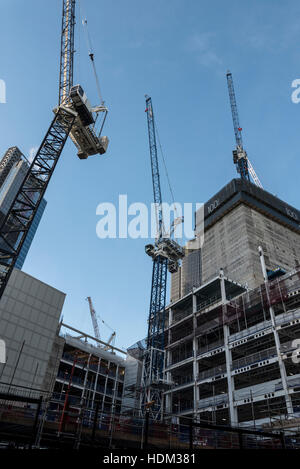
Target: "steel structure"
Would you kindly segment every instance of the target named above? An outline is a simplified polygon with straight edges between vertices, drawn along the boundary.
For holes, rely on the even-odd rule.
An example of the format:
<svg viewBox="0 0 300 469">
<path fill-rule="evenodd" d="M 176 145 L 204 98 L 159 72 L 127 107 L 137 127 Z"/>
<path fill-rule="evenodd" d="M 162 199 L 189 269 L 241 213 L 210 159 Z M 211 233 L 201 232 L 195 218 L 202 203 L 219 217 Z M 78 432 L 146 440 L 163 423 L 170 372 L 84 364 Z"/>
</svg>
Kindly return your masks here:
<svg viewBox="0 0 300 469">
<path fill-rule="evenodd" d="M 93 305 L 91 297 L 87 297 L 87 300 L 89 304 L 89 307 L 92 321 L 95 337 L 99 340 L 101 340 L 100 331 L 98 322 L 96 312 Z M 112 332 L 108 340 L 106 345 L 103 346 L 98 343 L 98 347 L 103 347 L 103 350 L 109 350 L 113 346 L 115 342 L 116 332 L 114 331 L 101 319 L 102 323 L 106 325 Z"/>
<path fill-rule="evenodd" d="M 0 298 L 1 298 L 14 267 L 18 256 L 42 199 L 44 195 L 54 170 L 77 115 L 71 108 L 66 107 L 68 100 L 68 95 L 73 82 L 74 31 L 75 21 L 75 0 L 63 0 L 63 7 L 61 41 L 60 71 L 59 86 L 59 104 L 55 111 L 55 115 L 47 132 L 34 158 L 14 200 L 0 227 Z"/>
<path fill-rule="evenodd" d="M 248 157 L 246 152 L 243 147 L 242 134 L 242 129 L 240 125 L 234 88 L 232 75 L 229 70 L 226 75 L 229 95 L 232 117 L 235 137 L 236 143 L 236 148 L 233 152 L 233 160 L 236 166 L 237 171 L 240 175 L 242 179 L 249 180 L 250 182 L 250 175 L 257 186 L 262 188 L 263 187 Z"/>
<path fill-rule="evenodd" d="M 101 136 L 108 110 L 103 101 L 97 106 L 92 108 L 81 86 L 79 85 L 73 86 L 74 39 L 75 19 L 75 0 L 63 0 L 61 39 L 60 68 L 59 85 L 59 106 L 63 105 L 75 111 L 77 115 L 70 133 L 70 137 L 78 151 L 78 158 L 85 159 L 92 155 L 105 153 L 108 147 L 109 139 L 105 136 Z M 96 76 L 97 89 L 99 84 L 94 62 L 94 54 L 92 54 L 93 69 Z M 96 124 L 100 130 L 96 131 Z M 57 112 L 57 107 L 53 112 Z"/>
<path fill-rule="evenodd" d="M 165 341 L 164 333 L 165 323 L 166 290 L 167 282 L 167 270 L 176 271 L 178 268 L 179 261 L 184 255 L 183 249 L 173 240 L 172 240 L 165 234 L 162 207 L 162 200 L 158 159 L 153 108 L 151 98 L 146 95 L 146 107 L 152 179 L 154 200 L 156 212 L 157 230 L 157 235 L 155 245 L 147 245 L 145 249 L 147 254 L 152 258 L 153 262 L 151 294 L 148 324 L 147 347 L 143 359 L 142 411 L 147 408 L 151 410 L 151 416 L 155 419 L 161 419 L 163 414 L 162 411 L 162 391 L 166 385 L 163 374 L 164 369 Z"/>
<path fill-rule="evenodd" d="M 22 183 L 9 211 L 6 215 L 0 228 L 0 298 L 1 298 L 13 269 L 18 256 L 23 244 L 48 185 L 72 126 L 76 115 L 68 109 L 60 107 L 52 122 Z"/>
<path fill-rule="evenodd" d="M 60 69 L 59 80 L 59 104 L 67 104 L 69 100 L 70 90 L 73 85 L 73 73 L 74 51 L 74 40 L 75 18 L 75 0 L 63 0 L 62 20 L 61 35 Z"/>
<path fill-rule="evenodd" d="M 6 152 L 0 163 L 0 188 L 3 185 L 14 164 L 21 160 L 24 155 L 22 155 L 21 151 L 16 147 L 10 147 Z"/>
<path fill-rule="evenodd" d="M 169 324 L 166 328 L 167 335 L 166 352 L 167 365 L 165 370 L 169 380 L 174 382 L 174 386 L 166 393 L 167 403 L 166 410 L 178 415 L 181 422 L 186 418 L 225 425 L 232 418 L 235 425 L 257 425 L 257 428 L 272 427 L 271 417 L 286 426 L 294 418 L 298 418 L 298 405 L 300 394 L 300 373 L 298 359 L 297 339 L 300 329 L 300 269 L 298 265 L 293 271 L 269 281 L 264 267 L 265 282 L 250 290 L 222 275 L 204 284 L 176 302 L 166 307 L 166 316 L 169 316 Z M 225 280 L 226 299 L 222 298 L 222 284 Z M 224 327 L 229 328 L 226 335 Z"/>
</svg>

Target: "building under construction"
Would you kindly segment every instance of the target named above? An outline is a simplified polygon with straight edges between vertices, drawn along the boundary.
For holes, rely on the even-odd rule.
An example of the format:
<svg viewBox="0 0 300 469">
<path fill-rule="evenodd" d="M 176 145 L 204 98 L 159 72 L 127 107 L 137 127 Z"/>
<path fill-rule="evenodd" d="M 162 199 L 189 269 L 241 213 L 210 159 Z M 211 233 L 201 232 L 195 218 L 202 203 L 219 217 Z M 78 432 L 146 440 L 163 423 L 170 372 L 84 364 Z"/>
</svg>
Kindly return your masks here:
<svg viewBox="0 0 300 469">
<path fill-rule="evenodd" d="M 64 410 L 68 409 L 68 413 L 78 416 L 83 407 L 85 410 L 85 419 L 91 419 L 94 411 L 98 407 L 99 415 L 107 416 L 113 413 L 119 414 L 121 410 L 126 363 L 126 353 L 119 351 L 116 355 L 116 349 L 99 344 L 93 344 L 94 341 L 81 331 L 79 335 L 71 335 L 72 329 L 67 328 L 67 333 L 60 335 L 57 339 L 58 348 L 62 349 L 59 360 L 59 364 L 55 380 L 51 405 L 54 414 L 61 416 Z"/>
<path fill-rule="evenodd" d="M 77 448 L 84 440 L 86 445 L 91 445 L 97 436 L 103 441 L 109 441 L 113 431 L 112 423 L 121 413 L 124 382 L 127 370 L 134 375 L 136 360 L 132 357 L 126 361 L 126 352 L 112 345 L 61 322 L 60 317 L 65 297 L 64 293 L 15 268 L 1 302 L 0 313 L 2 342 L 6 345 L 6 359 L 0 366 L 0 440 L 4 445 L 10 442 L 39 446 L 41 442 L 47 446 L 61 444 Z"/>
<path fill-rule="evenodd" d="M 297 361 L 297 338 L 300 338 L 300 212 L 266 191 L 243 179 L 234 179 L 206 203 L 204 209 L 204 243 L 201 250 L 201 285 L 193 285 L 185 296 L 179 287 L 178 273 L 172 274 L 171 302 L 167 309 L 165 329 L 166 351 L 166 376 L 171 388 L 165 392 L 165 414 L 177 415 L 180 421 L 187 417 L 219 424 L 244 425 L 295 425 L 300 414 L 300 370 Z M 258 251 L 260 245 L 264 253 L 267 279 L 265 283 L 260 257 Z M 196 213 L 196 233 L 199 221 Z"/>
</svg>

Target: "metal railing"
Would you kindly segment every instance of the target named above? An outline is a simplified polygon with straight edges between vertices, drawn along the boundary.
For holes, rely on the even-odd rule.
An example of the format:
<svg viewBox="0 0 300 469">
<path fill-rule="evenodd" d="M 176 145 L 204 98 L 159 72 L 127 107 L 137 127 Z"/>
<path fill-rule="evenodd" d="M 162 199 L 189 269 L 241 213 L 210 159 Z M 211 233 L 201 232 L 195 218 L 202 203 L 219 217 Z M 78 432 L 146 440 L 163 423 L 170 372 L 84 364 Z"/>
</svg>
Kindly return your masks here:
<svg viewBox="0 0 300 469">
<path fill-rule="evenodd" d="M 198 373 L 197 378 L 198 381 L 209 378 L 211 377 L 220 375 L 226 373 L 226 364 L 223 364 L 218 366 Z"/>
<path fill-rule="evenodd" d="M 256 429 L 247 429 L 213 424 L 202 421 L 198 423 L 190 419 L 188 424 L 184 425 L 177 420 L 175 425 L 172 416 L 178 416 L 184 413 L 193 414 L 193 399 L 181 399 L 171 407 L 174 415 L 166 414 L 167 419 L 163 422 L 154 421 L 150 418 L 137 416 L 127 416 L 120 413 L 120 406 L 103 405 L 101 401 L 93 404 L 79 397 L 69 396 L 69 402 L 78 402 L 71 408 L 65 408 L 57 403 L 61 394 L 54 395 L 50 407 L 47 400 L 39 399 L 25 398 L 13 393 L 2 397 L 0 408 L 0 436 L 2 448 L 18 447 L 23 448 L 42 447 L 62 450 L 94 448 L 121 449 L 126 452 L 126 448 L 137 448 L 150 449 L 155 452 L 163 450 L 190 451 L 205 448 L 277 448 L 281 447 L 294 448 L 300 448 L 299 437 L 293 434 L 284 436 L 282 432 L 278 433 L 272 432 L 267 433 Z M 204 399 L 198 402 L 198 410 L 213 405 L 227 404 L 227 395 L 223 394 Z M 7 402 L 13 401 L 14 405 L 8 405 Z M 24 388 L 25 395 L 29 388 Z"/>
<path fill-rule="evenodd" d="M 277 356 L 276 347 L 271 347 L 271 348 L 263 350 L 254 354 L 235 360 L 232 363 L 232 370 L 234 370 L 245 367 L 264 360 L 272 358 L 276 356 Z"/>
<path fill-rule="evenodd" d="M 191 315 L 193 312 L 192 308 L 189 308 L 179 313 L 173 312 L 172 325 L 175 324 L 185 318 Z"/>
<path fill-rule="evenodd" d="M 228 394 L 224 394 L 218 395 L 203 399 L 199 400 L 197 405 L 198 409 L 200 409 L 208 407 L 215 406 L 228 403 Z"/>
<path fill-rule="evenodd" d="M 70 378 L 70 374 L 68 373 L 66 373 L 61 370 L 60 369 L 57 376 L 62 379 L 68 382 L 69 382 Z M 83 379 L 74 375 L 73 374 L 71 382 L 72 384 L 76 384 L 82 386 L 84 385 Z"/>
<path fill-rule="evenodd" d="M 239 359 L 233 361 L 231 369 L 232 371 L 249 366 L 256 363 L 276 357 L 277 355 L 276 347 L 272 347 L 267 349 L 266 349 Z M 196 380 L 201 380 L 215 376 L 221 374 L 226 373 L 226 364 L 224 364 L 204 371 L 199 373 Z M 281 352 L 292 350 L 291 346 L 292 342 L 290 341 L 284 344 L 281 344 Z"/>
<path fill-rule="evenodd" d="M 213 296 L 215 297 L 210 297 L 210 298 L 206 300 L 201 302 L 202 303 L 197 303 L 197 307 L 196 312 L 199 312 L 208 307 L 212 305 L 213 304 L 220 302 L 221 300 L 220 296 Z"/>
</svg>

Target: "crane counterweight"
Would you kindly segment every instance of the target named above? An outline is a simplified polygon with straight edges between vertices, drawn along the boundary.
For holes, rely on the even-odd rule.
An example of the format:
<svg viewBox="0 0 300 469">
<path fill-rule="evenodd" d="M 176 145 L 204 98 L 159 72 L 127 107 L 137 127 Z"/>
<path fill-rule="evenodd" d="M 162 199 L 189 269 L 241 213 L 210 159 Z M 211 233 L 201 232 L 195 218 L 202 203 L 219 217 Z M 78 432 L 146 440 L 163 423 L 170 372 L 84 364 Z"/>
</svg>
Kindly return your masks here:
<svg viewBox="0 0 300 469">
<path fill-rule="evenodd" d="M 72 100 L 70 95 L 73 83 L 74 36 L 75 20 L 75 0 L 63 0 L 59 81 L 59 104 L 54 110 L 55 114 L 48 130 L 31 164 L 7 213 L 0 224 L 0 299 L 3 294 L 20 252 L 34 219 L 69 135 L 77 147 L 79 158 L 86 159 L 89 155 L 105 153 L 108 145 L 108 137 L 101 136 L 108 110 L 103 104 L 94 108 L 90 108 L 84 103 L 89 113 L 83 115 Z M 99 114 L 101 114 L 100 125 L 100 131 L 96 133 L 95 126 Z M 95 119 L 93 113 L 97 114 Z M 91 124 L 86 125 L 89 120 Z"/>
</svg>

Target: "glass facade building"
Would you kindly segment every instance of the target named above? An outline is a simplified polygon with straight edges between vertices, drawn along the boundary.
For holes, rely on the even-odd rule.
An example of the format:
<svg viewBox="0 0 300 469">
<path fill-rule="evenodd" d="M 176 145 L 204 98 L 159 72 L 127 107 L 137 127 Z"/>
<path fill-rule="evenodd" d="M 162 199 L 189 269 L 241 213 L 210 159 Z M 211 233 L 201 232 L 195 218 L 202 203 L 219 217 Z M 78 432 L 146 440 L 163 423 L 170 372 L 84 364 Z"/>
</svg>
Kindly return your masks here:
<svg viewBox="0 0 300 469">
<path fill-rule="evenodd" d="M 29 166 L 28 162 L 22 158 L 23 155 L 17 147 L 9 148 L 0 162 L 0 223 L 8 212 L 21 185 L 27 173 Z M 15 265 L 16 268 L 21 269 L 23 265 L 32 242 L 44 211 L 47 203 L 45 199 L 42 199 L 32 224 L 29 230 Z"/>
</svg>

